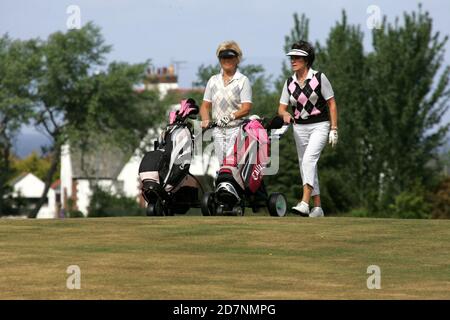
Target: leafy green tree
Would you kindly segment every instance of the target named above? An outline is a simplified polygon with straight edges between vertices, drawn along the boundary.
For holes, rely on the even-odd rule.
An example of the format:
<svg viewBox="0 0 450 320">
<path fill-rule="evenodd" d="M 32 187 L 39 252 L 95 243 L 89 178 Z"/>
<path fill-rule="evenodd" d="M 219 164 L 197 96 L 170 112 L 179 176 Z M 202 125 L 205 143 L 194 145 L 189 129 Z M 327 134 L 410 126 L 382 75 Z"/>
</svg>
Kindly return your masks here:
<svg viewBox="0 0 450 320">
<path fill-rule="evenodd" d="M 220 66 L 219 64 L 213 65 L 207 65 L 201 64 L 203 65 L 200 65 L 197 71 L 197 75 L 196 76 L 197 78 L 192 84 L 194 88 L 205 88 L 210 77 L 220 72 Z"/>
<path fill-rule="evenodd" d="M 450 174 L 450 149 L 446 150 L 448 151 L 443 151 L 441 154 L 439 163 L 440 167 L 442 167 L 443 170 L 442 171 L 444 176 L 449 176 Z"/>
<path fill-rule="evenodd" d="M 163 113 L 158 102 L 159 98 L 157 93 L 148 91 L 139 94 L 132 87 L 143 80 L 148 62 L 132 65 L 125 63 L 113 62 L 106 66 L 106 55 L 111 51 L 111 47 L 106 45 L 98 27 L 89 22 L 79 30 L 71 30 L 65 33 L 57 32 L 49 36 L 47 40 L 40 43 L 41 62 L 40 71 L 35 78 L 36 85 L 34 115 L 37 125 L 42 127 L 52 139 L 52 145 L 48 151 L 52 158 L 52 162 L 44 180 L 46 185 L 42 198 L 29 217 L 35 217 L 44 201 L 60 159 L 61 146 L 66 143 L 86 149 L 95 148 L 97 137 L 102 136 L 101 142 L 119 146 L 127 150 L 134 150 L 150 128 L 159 121 Z"/>
<path fill-rule="evenodd" d="M 396 218 L 417 219 L 422 219 L 430 217 L 430 204 L 426 200 L 424 194 L 424 190 L 417 190 L 414 192 L 404 191 L 399 194 L 395 197 L 394 202 L 387 207 L 391 216 Z"/>
<path fill-rule="evenodd" d="M 369 175 L 367 179 L 372 187 L 383 190 L 378 205 L 382 206 L 393 201 L 395 196 L 407 190 L 417 180 L 428 188 L 439 171 L 426 165 L 431 160 L 437 160 L 439 147 L 444 143 L 450 124 L 442 124 L 442 118 L 449 106 L 450 90 L 449 86 L 450 66 L 443 67 L 444 48 L 449 37 L 441 37 L 439 33 L 433 31 L 431 17 L 419 7 L 418 12 L 404 13 L 402 25 L 397 22 L 391 24 L 384 19 L 381 29 L 373 31 L 373 42 L 374 52 L 368 55 L 369 72 L 366 81 L 370 89 L 365 106 L 367 151 L 371 160 L 367 162 Z"/>
<path fill-rule="evenodd" d="M 32 115 L 31 104 L 32 106 L 32 100 L 30 92 L 33 88 L 33 75 L 36 71 L 38 67 L 38 59 L 36 53 L 37 49 L 35 41 L 22 41 L 10 39 L 8 35 L 3 35 L 0 39 L 0 214 L 10 209 L 10 204 L 6 203 L 5 195 L 9 193 L 10 189 L 8 182 L 15 173 L 11 166 L 12 152 L 12 143 L 22 125 L 28 123 Z"/>
<path fill-rule="evenodd" d="M 323 151 L 320 162 L 321 188 L 324 206 L 331 211 L 346 211 L 353 207 L 363 206 L 367 188 L 363 187 L 368 173 L 365 167 L 366 159 L 365 147 L 367 143 L 366 138 L 369 133 L 366 128 L 366 120 L 363 107 L 366 103 L 368 93 L 366 86 L 362 85 L 367 76 L 367 65 L 363 45 L 363 34 L 358 26 L 348 25 L 346 11 L 342 11 L 342 19 L 333 26 L 323 46 L 319 44 L 316 45 L 316 64 L 315 68 L 325 73 L 332 84 L 338 108 L 340 142 L 335 149 L 327 147 Z"/>
<path fill-rule="evenodd" d="M 431 197 L 432 211 L 432 218 L 443 218 L 450 219 L 450 176 L 446 176 L 434 189 Z"/>
</svg>

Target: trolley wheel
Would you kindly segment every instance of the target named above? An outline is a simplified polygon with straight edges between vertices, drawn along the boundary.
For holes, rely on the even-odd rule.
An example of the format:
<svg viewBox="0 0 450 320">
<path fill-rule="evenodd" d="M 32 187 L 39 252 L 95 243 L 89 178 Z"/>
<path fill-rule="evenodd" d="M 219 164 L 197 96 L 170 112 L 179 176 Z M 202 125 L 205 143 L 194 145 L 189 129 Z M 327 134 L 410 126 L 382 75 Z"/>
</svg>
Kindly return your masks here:
<svg viewBox="0 0 450 320">
<path fill-rule="evenodd" d="M 203 194 L 201 202 L 201 211 L 203 216 L 211 216 L 216 215 L 216 210 L 214 200 L 214 193 L 212 192 L 207 192 Z"/>
<path fill-rule="evenodd" d="M 147 216 L 163 216 L 165 215 L 165 211 L 162 203 L 160 199 L 157 199 L 155 203 L 148 203 L 146 212 Z"/>
<path fill-rule="evenodd" d="M 280 217 L 282 217 L 286 215 L 287 209 L 287 202 L 285 196 L 281 193 L 273 193 L 269 195 L 268 204 L 268 209 L 271 216 Z"/>
<path fill-rule="evenodd" d="M 245 211 L 245 207 L 237 206 L 233 208 L 233 214 L 237 216 L 244 216 Z"/>
</svg>

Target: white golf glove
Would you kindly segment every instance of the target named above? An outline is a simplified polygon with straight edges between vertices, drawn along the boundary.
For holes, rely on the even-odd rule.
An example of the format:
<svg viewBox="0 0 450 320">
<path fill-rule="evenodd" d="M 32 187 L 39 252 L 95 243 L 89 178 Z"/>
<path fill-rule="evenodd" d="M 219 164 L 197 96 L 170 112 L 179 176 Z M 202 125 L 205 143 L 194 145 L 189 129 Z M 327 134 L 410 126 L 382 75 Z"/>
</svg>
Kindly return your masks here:
<svg viewBox="0 0 450 320">
<path fill-rule="evenodd" d="M 228 125 L 228 123 L 236 119 L 233 113 L 229 114 L 231 115 L 224 116 L 217 121 L 217 126 L 222 127 L 224 127 Z"/>
<path fill-rule="evenodd" d="M 329 133 L 329 144 L 334 148 L 336 145 L 338 141 L 338 133 L 336 129 L 331 129 Z"/>
</svg>

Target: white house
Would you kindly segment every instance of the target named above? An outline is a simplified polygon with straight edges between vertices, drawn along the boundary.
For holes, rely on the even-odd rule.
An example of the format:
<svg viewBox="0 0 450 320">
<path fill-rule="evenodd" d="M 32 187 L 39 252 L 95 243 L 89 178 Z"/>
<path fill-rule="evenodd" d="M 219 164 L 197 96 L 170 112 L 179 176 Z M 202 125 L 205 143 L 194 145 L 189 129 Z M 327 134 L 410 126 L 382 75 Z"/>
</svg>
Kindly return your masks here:
<svg viewBox="0 0 450 320">
<path fill-rule="evenodd" d="M 45 183 L 40 179 L 31 173 L 23 173 L 11 181 L 12 189 L 11 196 L 22 201 L 24 206 L 28 209 L 31 209 L 36 202 L 40 199 L 45 187 Z M 38 213 L 37 218 L 54 218 L 57 216 L 59 200 L 59 187 L 58 182 L 55 182 L 48 191 L 47 196 L 47 202 L 43 205 Z"/>
<path fill-rule="evenodd" d="M 126 184 L 129 189 L 130 180 L 124 181 L 118 179 L 120 173 L 127 163 L 129 158 L 119 149 L 100 145 L 94 150 L 90 150 L 86 152 L 72 147 L 66 144 L 62 147 L 61 154 L 61 169 L 60 173 L 61 181 L 61 202 L 66 210 L 72 209 L 81 211 L 86 216 L 88 212 L 89 203 L 94 187 L 97 186 L 114 194 L 124 192 L 123 186 Z M 133 194 L 128 193 L 127 196 L 133 196 Z"/>
</svg>

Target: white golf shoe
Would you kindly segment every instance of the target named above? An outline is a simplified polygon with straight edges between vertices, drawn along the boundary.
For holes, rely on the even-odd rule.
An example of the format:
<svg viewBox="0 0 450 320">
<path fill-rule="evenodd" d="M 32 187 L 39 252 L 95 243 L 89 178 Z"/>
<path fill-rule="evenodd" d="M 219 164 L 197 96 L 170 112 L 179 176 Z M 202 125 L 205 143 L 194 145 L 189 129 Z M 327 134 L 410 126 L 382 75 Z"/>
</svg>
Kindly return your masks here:
<svg viewBox="0 0 450 320">
<path fill-rule="evenodd" d="M 308 216 L 310 212 L 309 209 L 309 204 L 303 201 L 300 201 L 296 206 L 292 207 L 293 212 L 299 214 L 303 216 Z"/>
<path fill-rule="evenodd" d="M 314 218 L 319 217 L 324 217 L 324 213 L 321 207 L 315 207 L 313 208 L 312 209 L 310 213 L 309 216 L 310 217 Z"/>
</svg>

